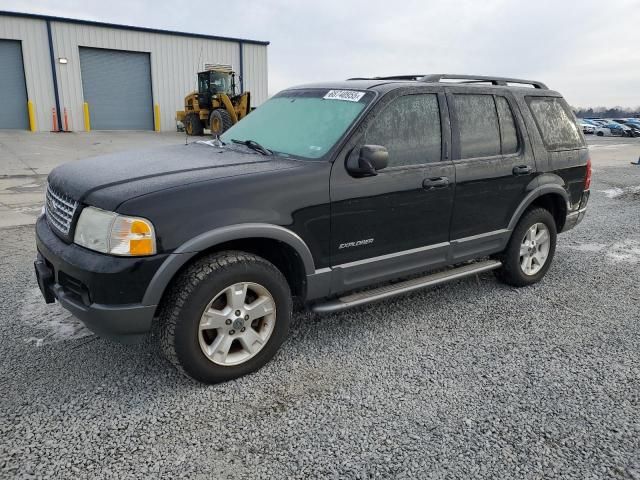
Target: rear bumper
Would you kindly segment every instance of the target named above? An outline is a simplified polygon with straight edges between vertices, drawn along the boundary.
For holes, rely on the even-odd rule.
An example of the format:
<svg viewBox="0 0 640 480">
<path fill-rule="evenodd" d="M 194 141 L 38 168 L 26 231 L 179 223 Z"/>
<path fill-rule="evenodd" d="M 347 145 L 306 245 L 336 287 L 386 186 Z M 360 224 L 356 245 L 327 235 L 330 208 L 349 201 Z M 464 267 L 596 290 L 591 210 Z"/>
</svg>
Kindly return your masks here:
<svg viewBox="0 0 640 480">
<path fill-rule="evenodd" d="M 165 259 L 166 255 L 141 258 L 119 258 L 92 252 L 72 244 L 66 244 L 51 231 L 45 220 L 41 216 L 36 225 L 36 234 L 38 254 L 34 263 L 38 284 L 46 302 L 51 303 L 57 300 L 61 306 L 78 318 L 90 329 L 100 336 L 107 337 L 125 343 L 131 343 L 141 340 L 150 330 L 157 305 L 144 305 L 142 299 L 150 280 Z"/>
<path fill-rule="evenodd" d="M 590 193 L 587 189 L 583 194 L 581 201 L 577 210 L 572 211 L 568 213 L 563 227 L 561 232 L 565 232 L 573 228 L 579 224 L 583 219 L 586 213 L 587 205 L 589 198 Z"/>
</svg>

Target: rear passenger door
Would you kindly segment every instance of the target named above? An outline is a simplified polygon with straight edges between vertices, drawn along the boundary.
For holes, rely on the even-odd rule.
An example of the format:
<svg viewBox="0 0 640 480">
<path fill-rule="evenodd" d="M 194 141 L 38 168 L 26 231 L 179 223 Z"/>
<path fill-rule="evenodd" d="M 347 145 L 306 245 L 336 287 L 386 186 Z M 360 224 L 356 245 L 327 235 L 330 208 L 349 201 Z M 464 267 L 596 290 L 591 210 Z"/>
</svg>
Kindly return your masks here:
<svg viewBox="0 0 640 480">
<path fill-rule="evenodd" d="M 533 155 L 522 134 L 522 121 L 514 101 L 506 96 L 489 93 L 476 93 L 469 89 L 450 91 L 447 96 L 450 109 L 452 128 L 453 154 L 456 176 L 455 199 L 451 226 L 452 260 L 461 260 L 491 251 L 497 251 L 503 244 L 508 234 L 506 230 L 513 214 L 527 193 L 529 185 L 535 177 L 536 167 Z"/>
</svg>

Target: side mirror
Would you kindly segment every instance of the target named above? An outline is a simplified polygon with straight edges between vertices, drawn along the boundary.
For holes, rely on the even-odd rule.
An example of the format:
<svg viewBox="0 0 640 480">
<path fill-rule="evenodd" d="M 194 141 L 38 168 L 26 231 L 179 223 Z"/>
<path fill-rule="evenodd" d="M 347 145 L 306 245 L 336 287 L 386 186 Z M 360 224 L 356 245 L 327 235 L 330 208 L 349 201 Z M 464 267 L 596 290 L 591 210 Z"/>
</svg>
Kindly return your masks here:
<svg viewBox="0 0 640 480">
<path fill-rule="evenodd" d="M 386 168 L 388 164 L 388 151 L 384 146 L 374 145 L 365 145 L 355 150 L 349 156 L 346 163 L 346 168 L 349 173 L 355 176 L 361 177 L 366 176 L 375 176 L 379 170 Z"/>
</svg>

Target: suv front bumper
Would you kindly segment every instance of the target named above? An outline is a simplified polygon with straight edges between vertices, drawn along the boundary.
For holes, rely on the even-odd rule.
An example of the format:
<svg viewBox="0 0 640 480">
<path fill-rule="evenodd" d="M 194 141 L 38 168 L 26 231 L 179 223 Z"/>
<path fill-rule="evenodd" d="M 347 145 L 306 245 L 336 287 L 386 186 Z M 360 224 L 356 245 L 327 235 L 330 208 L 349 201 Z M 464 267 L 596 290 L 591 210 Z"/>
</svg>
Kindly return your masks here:
<svg viewBox="0 0 640 480">
<path fill-rule="evenodd" d="M 138 341 L 150 331 L 157 305 L 144 305 L 141 300 L 152 277 L 166 258 L 164 254 L 138 258 L 116 257 L 93 252 L 73 244 L 67 244 L 54 234 L 43 217 L 36 222 L 36 239 L 38 254 L 34 264 L 39 287 L 47 303 L 52 303 L 56 300 L 96 334 L 126 343 Z"/>
</svg>

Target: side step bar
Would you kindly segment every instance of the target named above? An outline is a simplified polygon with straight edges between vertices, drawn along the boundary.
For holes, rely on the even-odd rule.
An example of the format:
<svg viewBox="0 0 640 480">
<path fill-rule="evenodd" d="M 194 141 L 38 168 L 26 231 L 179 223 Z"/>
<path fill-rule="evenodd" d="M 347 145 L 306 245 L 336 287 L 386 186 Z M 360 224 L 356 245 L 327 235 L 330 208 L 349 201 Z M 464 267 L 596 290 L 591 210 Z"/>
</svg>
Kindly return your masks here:
<svg viewBox="0 0 640 480">
<path fill-rule="evenodd" d="M 335 312 L 362 305 L 379 301 L 416 290 L 463 278 L 472 275 L 496 269 L 502 266 L 502 262 L 495 260 L 487 260 L 485 261 L 469 264 L 463 266 L 413 279 L 360 292 L 315 304 L 310 308 L 317 313 L 328 313 Z"/>
</svg>

